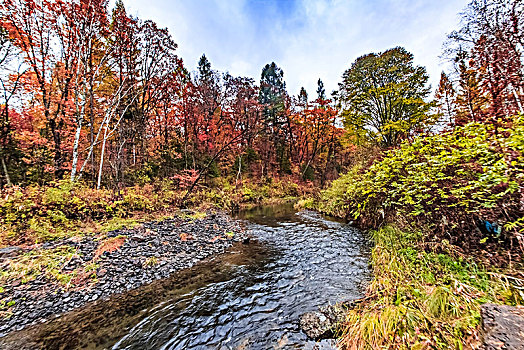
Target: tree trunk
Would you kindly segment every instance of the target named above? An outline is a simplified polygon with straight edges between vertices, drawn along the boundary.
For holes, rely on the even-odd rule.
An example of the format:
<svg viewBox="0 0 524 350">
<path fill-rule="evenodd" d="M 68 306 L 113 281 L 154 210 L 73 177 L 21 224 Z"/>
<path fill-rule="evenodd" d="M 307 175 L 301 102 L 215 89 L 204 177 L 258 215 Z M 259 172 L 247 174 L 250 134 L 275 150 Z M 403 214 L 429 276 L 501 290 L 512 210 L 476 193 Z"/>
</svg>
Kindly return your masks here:
<svg viewBox="0 0 524 350">
<path fill-rule="evenodd" d="M 75 135 L 73 146 L 72 160 L 71 181 L 73 182 L 75 179 L 77 170 L 78 158 L 79 139 L 80 139 L 82 124 L 82 118 L 79 118 L 77 125 L 77 129 Z"/>
<path fill-rule="evenodd" d="M 239 156 L 239 165 L 236 179 L 235 186 L 239 185 L 238 184 L 239 179 L 241 174 L 242 158 L 242 156 Z"/>
<path fill-rule="evenodd" d="M 4 172 L 6 180 L 7 186 L 12 186 L 12 184 L 8 171 L 5 160 L 5 159 L 2 155 L 1 159 L 2 165 Z"/>
<path fill-rule="evenodd" d="M 107 122 L 104 128 L 104 133 L 102 145 L 99 170 L 97 184 L 97 189 L 100 189 L 101 185 L 101 179 L 103 167 L 104 159 L 105 148 L 107 137 Z"/>
</svg>

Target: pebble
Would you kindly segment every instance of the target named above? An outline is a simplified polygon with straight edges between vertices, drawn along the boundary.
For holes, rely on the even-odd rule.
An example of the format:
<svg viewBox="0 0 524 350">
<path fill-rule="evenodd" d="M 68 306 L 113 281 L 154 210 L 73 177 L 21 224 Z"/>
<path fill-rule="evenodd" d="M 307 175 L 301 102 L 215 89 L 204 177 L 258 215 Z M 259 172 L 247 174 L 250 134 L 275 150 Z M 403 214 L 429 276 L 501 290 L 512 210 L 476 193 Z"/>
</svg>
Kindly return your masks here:
<svg viewBox="0 0 524 350">
<path fill-rule="evenodd" d="M 8 319 L 0 319 L 0 331 L 7 333 L 16 330 L 20 330 L 29 325 L 46 321 L 50 317 L 54 318 L 65 311 L 70 311 L 102 298 L 106 298 L 113 294 L 131 290 L 150 283 L 157 279 L 166 278 L 181 269 L 188 268 L 212 255 L 223 252 L 235 242 L 245 242 L 247 237 L 238 223 L 221 213 L 207 213 L 206 218 L 193 220 L 178 218 L 168 219 L 161 222 L 148 222 L 134 229 L 108 232 L 107 237 L 125 236 L 127 239 L 119 251 L 105 252 L 97 260 L 97 283 L 80 290 L 68 290 L 42 276 L 32 281 L 22 284 L 20 280 L 12 281 L 5 286 L 1 297 L 7 300 L 15 300 L 15 304 L 11 308 L 12 316 Z M 61 273 L 71 272 L 92 261 L 99 243 L 92 237 L 87 237 L 76 243 L 70 239 L 56 242 L 48 242 L 41 246 L 47 249 L 53 249 L 62 245 L 75 246 L 81 255 L 78 259 L 71 259 Z M 223 232 L 235 232 L 233 238 L 225 237 Z M 192 238 L 183 242 L 180 237 L 182 233 Z M 213 239 L 216 237 L 223 237 L 228 239 Z"/>
</svg>

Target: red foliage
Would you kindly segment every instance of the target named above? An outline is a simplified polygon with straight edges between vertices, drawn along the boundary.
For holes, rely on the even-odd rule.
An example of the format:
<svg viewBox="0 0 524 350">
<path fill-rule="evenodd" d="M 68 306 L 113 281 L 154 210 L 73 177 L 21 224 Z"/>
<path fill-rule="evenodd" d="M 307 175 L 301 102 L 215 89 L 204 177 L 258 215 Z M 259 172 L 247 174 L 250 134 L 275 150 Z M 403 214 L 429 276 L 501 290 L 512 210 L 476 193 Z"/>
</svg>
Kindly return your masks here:
<svg viewBox="0 0 524 350">
<path fill-rule="evenodd" d="M 177 47 L 169 32 L 151 21 L 143 21 L 128 15 L 121 0 L 110 13 L 107 0 L 5 0 L 0 5 L 0 23 L 18 50 L 18 57 L 27 64 L 28 70 L 22 77 L 16 103 L 11 103 L 9 126 L 16 141 L 16 151 L 21 153 L 25 166 L 18 169 L 13 157 L 7 157 L 7 165 L 18 183 L 29 181 L 27 175 L 34 168 L 46 170 L 39 177 L 59 179 L 67 175 L 74 181 L 83 176 L 94 183 L 110 185 L 120 188 L 141 178 L 174 178 L 182 188 L 191 188 L 211 171 L 240 176 L 244 171 L 256 175 L 269 175 L 282 170 L 282 164 L 286 163 L 288 170 L 303 177 L 308 168 L 321 175 L 322 182 L 336 175 L 336 168 L 345 163 L 340 143 L 342 132 L 336 125 L 337 112 L 324 97 L 314 102 L 306 110 L 296 111 L 291 98 L 283 91 L 283 105 L 278 114 L 278 123 L 272 124 L 262 117 L 266 106 L 259 101 L 260 92 L 253 79 L 222 74 L 211 69 L 210 63 L 203 57 L 199 73 L 192 77 L 185 68 L 182 60 L 175 54 Z"/>
</svg>

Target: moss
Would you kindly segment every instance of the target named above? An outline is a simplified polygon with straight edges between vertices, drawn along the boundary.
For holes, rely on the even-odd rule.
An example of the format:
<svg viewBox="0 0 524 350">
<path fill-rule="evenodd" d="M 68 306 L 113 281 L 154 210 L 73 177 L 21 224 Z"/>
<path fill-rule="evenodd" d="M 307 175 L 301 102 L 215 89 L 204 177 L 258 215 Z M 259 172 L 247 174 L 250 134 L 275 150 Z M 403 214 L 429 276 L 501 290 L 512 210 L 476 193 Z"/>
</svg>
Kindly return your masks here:
<svg viewBox="0 0 524 350">
<path fill-rule="evenodd" d="M 154 266 L 158 264 L 158 259 L 155 257 L 150 257 L 146 259 L 143 264 L 144 267 L 150 267 Z"/>
</svg>

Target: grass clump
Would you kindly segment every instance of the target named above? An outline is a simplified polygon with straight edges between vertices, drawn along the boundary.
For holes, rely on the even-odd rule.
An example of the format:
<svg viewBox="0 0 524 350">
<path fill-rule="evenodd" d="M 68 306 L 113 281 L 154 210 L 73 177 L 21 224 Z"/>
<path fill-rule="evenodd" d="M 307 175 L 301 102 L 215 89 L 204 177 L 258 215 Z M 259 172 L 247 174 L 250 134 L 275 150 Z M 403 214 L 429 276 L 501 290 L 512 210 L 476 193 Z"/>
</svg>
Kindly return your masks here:
<svg viewBox="0 0 524 350">
<path fill-rule="evenodd" d="M 439 245 L 429 246 L 425 244 L 423 235 L 419 233 L 406 233 L 391 225 L 372 232 L 376 247 L 372 250 L 372 261 L 375 278 L 368 287 L 367 296 L 361 304 L 354 309 L 348 311 L 346 322 L 340 329 L 340 345 L 347 349 L 461 349 L 478 341 L 477 329 L 480 322 L 480 304 L 487 302 L 510 304 L 523 304 L 522 296 L 503 276 L 490 273 L 471 259 L 462 258 L 446 241 Z"/>
<path fill-rule="evenodd" d="M 96 271 L 99 266 L 97 262 L 100 256 L 105 252 L 112 252 L 120 249 L 125 242 L 126 236 L 117 236 L 110 238 L 105 238 L 101 239 L 92 259 L 88 262 L 74 269 L 68 269 L 67 266 L 72 260 L 81 258 L 77 249 L 68 245 L 62 245 L 52 249 L 44 248 L 37 248 L 14 258 L 10 259 L 8 263 L 0 273 L 0 285 L 5 285 L 12 284 L 17 281 L 22 284 L 27 283 L 39 277 L 42 277 L 49 282 L 66 289 L 79 287 L 92 282 L 96 282 Z"/>
<path fill-rule="evenodd" d="M 36 249 L 22 255 L 10 261 L 8 267 L 1 272 L 0 279 L 0 284 L 4 285 L 9 281 L 19 280 L 23 284 L 35 279 L 38 276 L 43 274 L 47 279 L 56 282 L 61 285 L 65 286 L 70 284 L 72 279 L 76 277 L 75 271 L 68 272 L 64 272 L 64 267 L 74 258 L 79 256 L 75 248 L 68 246 L 61 246 L 54 249 Z"/>
<path fill-rule="evenodd" d="M 158 264 L 158 258 L 154 257 L 150 257 L 146 259 L 143 264 L 144 267 L 152 267 Z"/>
</svg>

